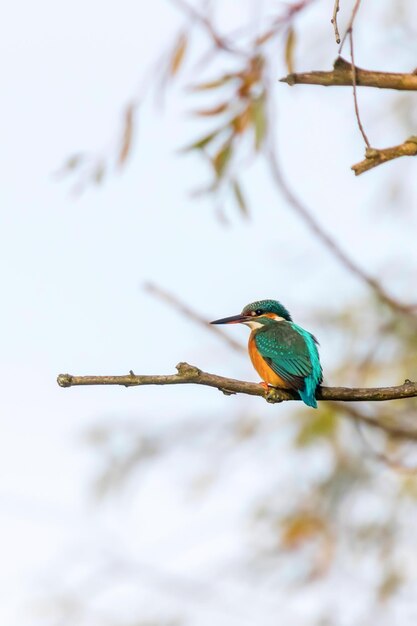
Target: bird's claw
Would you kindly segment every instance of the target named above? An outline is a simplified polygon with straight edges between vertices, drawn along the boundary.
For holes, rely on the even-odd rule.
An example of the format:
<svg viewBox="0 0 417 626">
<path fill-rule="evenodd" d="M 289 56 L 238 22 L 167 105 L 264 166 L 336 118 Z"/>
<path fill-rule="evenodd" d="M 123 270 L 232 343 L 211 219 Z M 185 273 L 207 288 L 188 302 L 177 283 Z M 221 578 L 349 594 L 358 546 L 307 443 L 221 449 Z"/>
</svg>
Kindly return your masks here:
<svg viewBox="0 0 417 626">
<path fill-rule="evenodd" d="M 275 388 L 269 388 L 269 390 L 265 398 L 268 403 L 278 403 L 283 401 L 282 399 L 277 393 Z"/>
<path fill-rule="evenodd" d="M 282 402 L 282 399 L 277 395 L 276 390 L 275 388 L 267 384 L 267 383 L 263 381 L 261 382 L 260 383 L 261 387 L 265 390 L 265 400 L 270 403 L 275 403 Z"/>
</svg>

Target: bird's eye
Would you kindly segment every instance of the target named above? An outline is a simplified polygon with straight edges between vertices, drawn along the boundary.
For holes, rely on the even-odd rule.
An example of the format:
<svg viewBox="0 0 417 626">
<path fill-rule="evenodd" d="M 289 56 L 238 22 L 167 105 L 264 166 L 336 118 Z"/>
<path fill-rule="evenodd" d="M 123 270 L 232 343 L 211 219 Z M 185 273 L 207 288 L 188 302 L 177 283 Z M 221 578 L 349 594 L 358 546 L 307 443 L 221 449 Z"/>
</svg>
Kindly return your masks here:
<svg viewBox="0 0 417 626">
<path fill-rule="evenodd" d="M 263 311 L 261 309 L 257 309 L 255 312 L 255 315 L 259 315 L 258 316 L 263 314 Z"/>
</svg>

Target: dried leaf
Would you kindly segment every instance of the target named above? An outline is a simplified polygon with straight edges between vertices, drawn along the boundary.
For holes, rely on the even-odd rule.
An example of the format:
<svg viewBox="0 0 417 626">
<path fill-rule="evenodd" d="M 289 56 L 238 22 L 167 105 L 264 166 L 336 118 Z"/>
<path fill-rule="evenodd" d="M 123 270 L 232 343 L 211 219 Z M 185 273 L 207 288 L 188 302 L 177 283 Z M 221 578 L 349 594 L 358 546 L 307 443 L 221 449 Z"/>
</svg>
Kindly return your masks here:
<svg viewBox="0 0 417 626">
<path fill-rule="evenodd" d="M 243 133 L 248 127 L 252 119 L 252 103 L 250 103 L 241 113 L 232 120 L 232 124 L 235 131 L 239 134 Z"/>
<path fill-rule="evenodd" d="M 124 122 L 124 126 L 121 145 L 118 162 L 120 167 L 124 165 L 130 153 L 132 144 L 133 131 L 134 121 L 134 115 L 136 106 L 133 102 L 127 106 L 125 113 Z"/>
<path fill-rule="evenodd" d="M 326 522 L 320 517 L 307 513 L 300 513 L 290 517 L 283 521 L 281 540 L 284 547 L 288 549 L 297 549 L 305 542 L 320 535 L 324 535 L 327 533 Z"/>
<path fill-rule="evenodd" d="M 236 74 L 226 74 L 221 77 L 212 81 L 207 82 L 193 85 L 189 88 L 193 91 L 201 91 L 214 89 L 224 85 L 232 79 L 236 78 Z"/>
<path fill-rule="evenodd" d="M 288 75 L 294 73 L 294 53 L 296 38 L 294 29 L 291 26 L 288 30 L 285 45 L 285 61 L 288 71 Z"/>
<path fill-rule="evenodd" d="M 386 572 L 382 581 L 379 586 L 378 591 L 378 596 L 380 601 L 385 601 L 389 599 L 394 594 L 398 591 L 399 587 L 404 583 L 403 576 L 399 572 L 393 569 Z"/>
<path fill-rule="evenodd" d="M 247 218 L 249 217 L 248 207 L 244 196 L 242 190 L 241 186 L 237 180 L 234 180 L 232 184 L 232 188 L 239 208 L 243 215 Z"/>
<path fill-rule="evenodd" d="M 65 163 L 64 162 L 63 170 L 73 170 L 84 160 L 85 156 L 83 153 L 78 153 L 69 157 Z"/>
<path fill-rule="evenodd" d="M 255 136 L 255 144 L 256 150 L 260 150 L 266 135 L 267 126 L 266 111 L 266 101 L 265 94 L 262 94 L 261 96 L 254 100 L 251 109 L 252 123 L 253 121 Z"/>
<path fill-rule="evenodd" d="M 170 65 L 169 72 L 171 76 L 176 75 L 182 64 L 183 60 L 184 60 L 188 42 L 187 36 L 185 33 L 181 33 L 176 44 L 170 61 Z"/>
<path fill-rule="evenodd" d="M 211 116 L 219 114 L 224 112 L 228 109 L 229 105 L 229 102 L 225 102 L 209 109 L 201 110 L 195 112 L 196 115 L 203 116 Z"/>
<path fill-rule="evenodd" d="M 213 161 L 213 166 L 215 170 L 217 178 L 222 178 L 232 155 L 232 146 L 230 141 L 226 142 L 214 157 L 212 163 Z"/>
</svg>

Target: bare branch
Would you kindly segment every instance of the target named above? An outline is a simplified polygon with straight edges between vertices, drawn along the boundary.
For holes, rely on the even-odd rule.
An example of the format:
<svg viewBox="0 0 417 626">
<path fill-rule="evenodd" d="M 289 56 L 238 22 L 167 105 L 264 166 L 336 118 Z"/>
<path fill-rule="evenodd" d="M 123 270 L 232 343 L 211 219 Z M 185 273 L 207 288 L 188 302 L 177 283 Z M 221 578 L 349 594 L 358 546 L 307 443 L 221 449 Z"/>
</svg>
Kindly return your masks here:
<svg viewBox="0 0 417 626">
<path fill-rule="evenodd" d="M 144 289 L 152 295 L 167 303 L 179 312 L 193 321 L 198 324 L 204 326 L 205 330 L 213 332 L 227 343 L 236 351 L 242 353 L 246 353 L 246 348 L 241 344 L 232 338 L 220 328 L 216 326 L 210 325 L 209 320 L 203 317 L 193 309 L 172 294 L 154 284 L 149 282 L 144 285 Z"/>
<path fill-rule="evenodd" d="M 280 168 L 276 154 L 272 146 L 267 155 L 271 168 L 273 178 L 285 197 L 292 207 L 326 248 L 339 260 L 344 267 L 361 280 L 367 284 L 380 300 L 386 304 L 392 309 L 406 316 L 417 324 L 417 318 L 413 313 L 413 305 L 409 306 L 400 302 L 388 294 L 384 288 L 378 281 L 357 265 L 324 228 L 320 224 L 315 218 L 310 211 L 295 195 L 286 182 Z"/>
<path fill-rule="evenodd" d="M 99 385 L 119 385 L 127 387 L 149 385 L 197 384 L 216 388 L 230 394 L 242 393 L 247 395 L 260 396 L 272 403 L 300 399 L 296 391 L 273 388 L 266 390 L 258 383 L 247 382 L 207 373 L 194 366 L 181 362 L 176 367 L 179 373 L 170 375 L 136 375 L 132 372 L 126 375 L 116 376 L 75 376 L 68 374 L 60 374 L 57 379 L 58 385 L 62 387 Z M 317 392 L 317 399 L 325 401 L 383 401 L 417 397 L 417 383 L 406 380 L 402 385 L 391 387 L 359 388 L 337 387 L 320 387 Z"/>
<path fill-rule="evenodd" d="M 337 19 L 337 14 L 339 11 L 339 0 L 335 0 L 334 5 L 333 13 L 331 21 L 332 25 L 333 24 L 336 43 L 339 44 L 341 40 L 340 41 L 340 36 L 338 28 Z"/>
<path fill-rule="evenodd" d="M 347 36 L 351 34 L 353 29 L 353 24 L 361 2 L 361 0 L 356 0 L 348 25 L 339 48 L 339 56 L 341 53 Z"/>
<path fill-rule="evenodd" d="M 172 3 L 178 7 L 181 11 L 189 16 L 193 20 L 199 23 L 205 30 L 217 48 L 233 54 L 246 56 L 244 52 L 232 46 L 222 37 L 217 33 L 210 19 L 203 14 L 198 12 L 194 7 L 184 0 L 171 0 Z"/>
<path fill-rule="evenodd" d="M 212 387 L 221 391 L 226 395 L 243 394 L 262 397 L 269 403 L 278 403 L 284 401 L 301 400 L 296 392 L 288 390 L 273 388 L 266 390 L 258 383 L 247 382 L 207 373 L 194 366 L 183 362 L 176 365 L 177 373 L 170 375 L 136 375 L 131 371 L 128 375 L 114 376 L 75 376 L 68 374 L 60 374 L 57 379 L 58 385 L 62 387 L 101 385 L 118 385 L 126 387 L 152 385 L 194 384 Z M 366 401 L 383 401 L 417 397 L 417 383 L 406 380 L 403 385 L 391 387 L 369 388 L 321 387 L 317 391 L 316 396 L 319 401 L 341 401 L 345 402 Z M 369 425 L 377 427 L 404 438 L 417 439 L 417 432 L 396 424 L 388 424 L 354 412 L 352 416 L 356 419 L 360 419 Z M 351 415 L 348 409 L 345 414 Z"/>
<path fill-rule="evenodd" d="M 417 429 L 413 429 L 404 424 L 394 422 L 393 420 L 380 412 L 378 414 L 378 418 L 369 415 L 360 410 L 359 406 L 351 403 L 334 402 L 330 402 L 331 406 L 334 406 L 335 409 L 341 412 L 347 417 L 351 418 L 355 421 L 357 425 L 363 424 L 384 430 L 388 433 L 390 438 L 399 440 L 410 439 L 417 440 Z M 359 429 L 360 434 L 363 438 L 363 432 Z"/>
<path fill-rule="evenodd" d="M 352 86 L 353 81 L 352 64 L 339 56 L 334 63 L 333 71 L 316 71 L 301 73 L 294 73 L 280 79 L 280 81 L 292 86 L 296 84 L 306 84 L 324 86 Z M 356 82 L 356 86 L 363 86 L 386 89 L 413 91 L 417 90 L 417 73 L 398 73 L 382 72 L 367 70 L 355 66 Z"/>
<path fill-rule="evenodd" d="M 417 136 L 412 136 L 399 145 L 383 149 L 377 149 L 369 147 L 366 150 L 364 160 L 352 166 L 351 169 L 354 171 L 355 175 L 359 175 L 371 169 L 389 161 L 404 156 L 417 156 Z"/>
</svg>

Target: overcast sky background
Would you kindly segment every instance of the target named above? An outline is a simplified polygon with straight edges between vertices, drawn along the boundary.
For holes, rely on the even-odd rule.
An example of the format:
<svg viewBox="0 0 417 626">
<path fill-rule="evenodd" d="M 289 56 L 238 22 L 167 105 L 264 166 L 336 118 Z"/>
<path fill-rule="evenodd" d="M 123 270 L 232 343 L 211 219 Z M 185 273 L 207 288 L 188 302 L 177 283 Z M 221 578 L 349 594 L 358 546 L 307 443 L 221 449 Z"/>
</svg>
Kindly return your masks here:
<svg viewBox="0 0 417 626">
<path fill-rule="evenodd" d="M 183 18 L 166 2 L 74 0 L 70 3 L 41 0 L 35 3 L 15 1 L 4 7 L 1 41 L 2 111 L 0 118 L 0 190 L 2 307 L 0 481 L 0 622 L 9 626 L 44 623 L 46 598 L 63 582 L 70 588 L 93 578 L 112 550 L 135 554 L 145 569 L 155 565 L 198 581 L 239 553 L 240 545 L 235 529 L 244 504 L 231 496 L 243 489 L 256 491 L 263 476 L 255 458 L 244 475 L 232 472 L 220 492 L 192 507 L 180 492 L 182 459 L 174 457 L 143 483 L 140 498 L 132 502 L 128 492 L 114 505 L 94 506 L 89 491 L 99 463 L 82 440 L 82 432 L 100 420 L 104 423 L 120 418 L 151 420 L 161 430 L 188 413 L 197 421 L 215 415 L 220 421 L 239 409 L 286 415 L 287 407 L 262 407 L 252 398 L 227 398 L 210 389 L 186 387 L 128 389 L 108 388 L 58 389 L 57 373 L 89 374 L 170 373 L 181 359 L 213 372 L 257 380 L 249 364 L 212 335 L 143 292 L 142 285 L 148 279 L 175 293 L 210 319 L 237 313 L 247 302 L 264 297 L 280 298 L 299 322 L 318 334 L 313 312 L 324 305 L 334 309 L 364 289 L 331 260 L 272 187 L 261 165 L 255 165 L 245 180 L 253 209 L 249 223 L 241 218 L 233 205 L 225 207 L 230 226 L 221 225 L 209 200 L 193 200 L 188 192 L 206 180 L 206 169 L 196 156 L 179 157 L 175 150 L 195 138 L 195 126 L 184 113 L 192 107 L 178 87 L 168 94 L 165 113 L 156 113 L 152 98 L 140 108 L 133 156 L 123 172 L 74 200 L 67 180 L 59 181 L 53 175 L 68 156 L 80 150 L 111 150 L 120 129 L 122 111 L 147 68 L 172 41 Z M 291 185 L 349 253 L 371 272 L 381 275 L 392 292 L 407 297 L 417 275 L 397 272 L 402 265 L 417 268 L 415 236 L 417 213 L 405 210 L 408 200 L 414 207 L 416 179 L 410 175 L 412 164 L 403 160 L 354 180 L 349 166 L 362 158 L 363 148 L 355 123 L 351 97 L 347 90 L 291 89 L 277 82 L 278 130 L 281 159 Z M 381 32 L 358 33 L 357 64 L 382 69 L 411 68 L 416 55 L 416 42 L 403 45 L 403 31 Z M 227 593 L 214 589 L 216 610 L 191 587 L 195 624 L 250 623 L 270 601 L 260 593 L 247 612 L 239 609 L 244 591 L 230 586 Z M 328 19 L 329 6 L 313 8 L 300 21 L 299 69 L 329 65 L 336 52 L 330 27 L 315 51 L 313 25 Z M 364 110 L 382 111 L 365 120 L 377 146 L 400 142 L 408 135 L 381 108 L 381 94 L 360 92 Z M 383 208 L 382 185 L 399 174 L 408 181 L 398 216 Z M 334 346 L 319 329 L 324 370 L 338 360 Z M 307 618 L 312 605 L 307 596 L 303 607 L 288 605 L 288 618 Z M 231 24 L 242 18 L 242 3 L 228 1 L 224 9 Z M 138 593 L 138 606 L 153 607 L 152 589 Z M 107 600 L 118 615 L 126 589 Z M 168 592 L 166 614 L 182 605 L 177 593 L 170 603 Z M 231 328 L 232 337 L 246 342 L 246 329 Z M 394 102 L 395 94 L 384 94 L 385 102 Z M 409 224 L 409 239 L 404 236 L 404 220 Z M 302 50 L 310 50 L 306 65 Z M 374 236 L 369 246 L 369 226 Z"/>
</svg>

